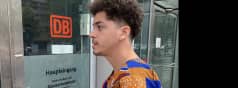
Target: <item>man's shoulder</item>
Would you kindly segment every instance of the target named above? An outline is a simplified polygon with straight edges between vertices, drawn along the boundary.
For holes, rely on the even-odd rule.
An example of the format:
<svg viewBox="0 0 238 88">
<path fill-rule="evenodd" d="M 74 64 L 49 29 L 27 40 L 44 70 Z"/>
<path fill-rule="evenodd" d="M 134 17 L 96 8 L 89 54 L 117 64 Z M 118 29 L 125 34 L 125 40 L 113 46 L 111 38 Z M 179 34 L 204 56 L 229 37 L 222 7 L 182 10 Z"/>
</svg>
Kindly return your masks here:
<svg viewBox="0 0 238 88">
<path fill-rule="evenodd" d="M 148 87 L 157 88 L 161 88 L 161 84 L 159 79 L 156 73 L 154 72 L 156 71 L 150 70 L 150 73 L 149 70 L 138 69 L 138 72 L 130 72 L 129 75 L 122 77 L 121 78 L 119 82 L 121 86 L 125 86 L 127 88 L 146 88 L 148 85 Z M 135 85 L 137 86 L 134 86 Z"/>
<path fill-rule="evenodd" d="M 119 84 L 120 82 L 120 86 L 123 86 L 127 88 L 145 88 L 146 86 L 146 81 L 144 77 L 137 75 L 128 75 L 130 76 L 126 76 L 121 78 Z"/>
<path fill-rule="evenodd" d="M 158 74 L 152 69 L 138 68 L 130 68 L 129 67 L 128 72 L 130 75 L 130 76 L 134 77 L 138 77 L 146 79 L 147 78 L 155 80 L 159 80 Z"/>
</svg>

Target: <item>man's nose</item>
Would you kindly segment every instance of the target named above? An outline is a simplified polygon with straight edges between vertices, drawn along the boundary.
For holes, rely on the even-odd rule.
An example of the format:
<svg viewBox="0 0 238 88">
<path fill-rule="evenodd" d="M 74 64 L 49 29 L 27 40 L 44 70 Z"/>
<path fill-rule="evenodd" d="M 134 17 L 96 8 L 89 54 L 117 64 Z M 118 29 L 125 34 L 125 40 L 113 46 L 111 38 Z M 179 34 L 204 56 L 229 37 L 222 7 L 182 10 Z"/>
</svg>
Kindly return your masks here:
<svg viewBox="0 0 238 88">
<path fill-rule="evenodd" d="M 93 30 L 89 35 L 90 38 L 95 38 L 96 36 L 95 32 Z"/>
</svg>

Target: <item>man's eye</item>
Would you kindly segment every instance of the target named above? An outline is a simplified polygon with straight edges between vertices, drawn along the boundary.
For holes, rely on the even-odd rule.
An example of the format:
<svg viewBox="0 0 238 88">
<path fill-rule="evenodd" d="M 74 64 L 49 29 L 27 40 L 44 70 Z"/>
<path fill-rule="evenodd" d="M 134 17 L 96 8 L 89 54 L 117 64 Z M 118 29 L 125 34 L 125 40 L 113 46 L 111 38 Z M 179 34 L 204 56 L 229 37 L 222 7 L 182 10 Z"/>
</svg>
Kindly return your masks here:
<svg viewBox="0 0 238 88">
<path fill-rule="evenodd" d="M 97 27 L 99 30 L 100 32 L 102 30 L 102 26 L 98 25 Z"/>
<path fill-rule="evenodd" d="M 102 27 L 98 25 L 97 28 L 100 29 Z"/>
</svg>

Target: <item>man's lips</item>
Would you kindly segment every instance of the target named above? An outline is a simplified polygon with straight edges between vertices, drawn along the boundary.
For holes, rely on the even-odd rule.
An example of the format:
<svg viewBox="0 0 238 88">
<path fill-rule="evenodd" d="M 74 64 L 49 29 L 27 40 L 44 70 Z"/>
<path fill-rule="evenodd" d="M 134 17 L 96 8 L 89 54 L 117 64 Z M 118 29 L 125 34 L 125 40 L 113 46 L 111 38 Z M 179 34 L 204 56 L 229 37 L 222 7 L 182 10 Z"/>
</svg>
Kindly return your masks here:
<svg viewBox="0 0 238 88">
<path fill-rule="evenodd" d="M 98 42 L 94 41 L 92 42 L 92 46 L 94 49 L 97 44 L 98 46 Z"/>
</svg>

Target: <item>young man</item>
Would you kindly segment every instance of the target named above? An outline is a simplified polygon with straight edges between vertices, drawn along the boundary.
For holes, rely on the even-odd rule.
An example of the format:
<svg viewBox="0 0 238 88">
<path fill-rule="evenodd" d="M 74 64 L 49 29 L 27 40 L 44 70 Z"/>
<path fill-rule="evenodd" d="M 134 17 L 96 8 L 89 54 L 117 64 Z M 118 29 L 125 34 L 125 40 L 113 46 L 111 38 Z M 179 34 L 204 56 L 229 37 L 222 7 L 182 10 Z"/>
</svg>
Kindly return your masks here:
<svg viewBox="0 0 238 88">
<path fill-rule="evenodd" d="M 151 67 L 142 60 L 139 57 L 135 52 L 132 47 L 132 41 L 135 37 L 139 33 L 143 17 L 143 13 L 141 9 L 140 9 L 136 0 L 95 0 L 89 7 L 90 11 L 94 17 L 93 26 L 93 31 L 89 34 L 93 41 L 92 42 L 93 51 L 95 55 L 104 56 L 106 57 L 107 61 L 109 61 L 113 68 L 113 70 L 111 74 L 105 82 L 102 88 L 162 88 L 160 81 L 157 75 L 151 68 Z"/>
</svg>

